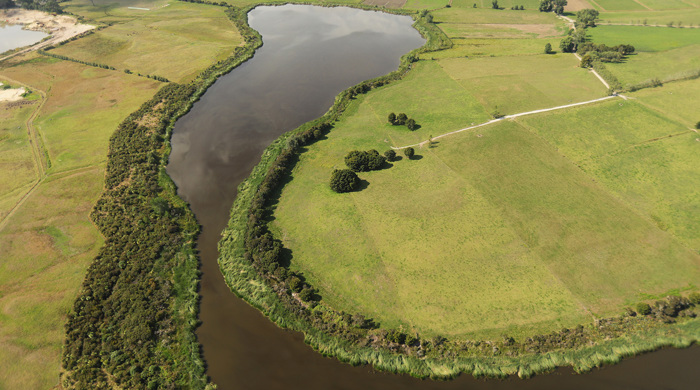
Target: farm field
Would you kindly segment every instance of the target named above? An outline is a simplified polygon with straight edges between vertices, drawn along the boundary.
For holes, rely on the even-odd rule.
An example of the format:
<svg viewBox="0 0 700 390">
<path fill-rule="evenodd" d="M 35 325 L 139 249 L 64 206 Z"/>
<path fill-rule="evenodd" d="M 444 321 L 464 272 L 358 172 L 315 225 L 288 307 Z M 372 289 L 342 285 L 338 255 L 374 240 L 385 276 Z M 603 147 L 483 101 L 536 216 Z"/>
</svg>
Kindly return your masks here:
<svg viewBox="0 0 700 390">
<path fill-rule="evenodd" d="M 693 25 L 697 27 L 700 23 L 700 7 L 695 9 L 673 10 L 652 11 L 634 12 L 602 12 L 600 15 L 600 23 L 641 24 L 645 22 L 649 25 L 653 25 L 666 26 L 669 22 L 673 22 L 675 26 L 680 22 L 685 26 Z"/>
<path fill-rule="evenodd" d="M 13 185 L 3 186 L 2 199 L 12 199 L 3 210 L 3 220 L 0 226 L 0 247 L 4 248 L 0 274 L 0 388 L 50 388 L 57 383 L 65 319 L 84 277 L 84 273 L 102 243 L 102 238 L 87 216 L 101 192 L 109 137 L 121 119 L 134 110 L 160 87 L 161 83 L 138 77 L 31 54 L 0 66 L 0 77 L 5 77 L 44 91 L 47 97 L 33 123 L 40 136 L 45 154 L 43 164 L 48 168 L 44 179 L 10 217 L 7 213 L 37 180 L 36 164 L 33 160 L 25 126 L 29 110 L 36 110 L 39 102 L 21 108 L 0 111 L 15 116 L 14 122 L 22 128 L 0 141 L 0 148 L 10 151 L 11 158 L 25 156 L 14 163 L 25 167 L 6 179 Z"/>
<path fill-rule="evenodd" d="M 32 152 L 28 144 L 28 138 L 26 126 L 26 122 L 36 108 L 38 101 L 33 104 L 12 109 L 0 108 L 0 167 L 0 188 L 4 189 L 0 195 L 0 220 L 2 220 L 12 208 L 29 189 L 37 179 Z M 0 103 L 0 107 L 8 105 Z"/>
<path fill-rule="evenodd" d="M 226 57 L 242 40 L 232 23 L 225 15 L 221 7 L 180 2 L 155 1 L 144 4 L 137 3 L 133 6 L 151 7 L 150 11 L 128 9 L 124 7 L 110 8 L 103 14 L 88 14 L 98 22 L 110 22 L 114 24 L 87 37 L 64 45 L 52 50 L 53 53 L 85 61 L 107 64 L 121 71 L 128 69 L 135 73 L 161 76 L 176 82 L 190 82 L 200 70 L 217 61 Z M 85 1 L 67 9 L 79 12 L 90 2 Z M 105 0 L 106 8 L 116 4 Z"/>
<path fill-rule="evenodd" d="M 271 228 L 291 252 L 291 267 L 303 274 L 332 308 L 375 318 L 385 328 L 399 328 L 429 336 L 437 334 L 471 338 L 498 337 L 505 333 L 523 337 L 620 313 L 625 306 L 670 291 L 695 289 L 700 278 L 698 219 L 697 134 L 688 128 L 693 125 L 695 99 L 683 99 L 682 90 L 698 88 L 685 82 L 629 95 L 635 100 L 619 99 L 506 121 L 428 142 L 434 136 L 489 120 L 492 113 L 510 114 L 604 97 L 607 89 L 569 54 L 543 55 L 542 48 L 548 41 L 556 49 L 563 34 L 563 23 L 549 14 L 525 11 L 497 11 L 454 2 L 452 7 L 433 11 L 434 20 L 453 42 L 453 49 L 424 54 L 403 81 L 373 91 L 355 101 L 326 140 L 306 147 L 275 207 Z M 655 77 L 668 78 L 695 69 L 695 30 L 643 27 L 601 26 L 588 30 L 595 43 L 632 43 L 639 52 L 622 64 L 605 64 L 625 85 L 635 84 Z M 405 157 L 378 171 L 361 173 L 361 190 L 348 194 L 334 194 L 327 185 L 331 170 L 345 168 L 343 157 L 348 151 L 386 148 L 424 142 L 411 161 Z M 659 15 L 635 1 L 597 1 L 605 9 L 645 11 L 638 14 Z M 405 112 L 421 126 L 414 132 L 385 122 L 388 112 Z M 408 2 L 410 6 L 440 7 L 436 2 Z M 662 96 L 676 94 L 667 104 Z"/>
</svg>

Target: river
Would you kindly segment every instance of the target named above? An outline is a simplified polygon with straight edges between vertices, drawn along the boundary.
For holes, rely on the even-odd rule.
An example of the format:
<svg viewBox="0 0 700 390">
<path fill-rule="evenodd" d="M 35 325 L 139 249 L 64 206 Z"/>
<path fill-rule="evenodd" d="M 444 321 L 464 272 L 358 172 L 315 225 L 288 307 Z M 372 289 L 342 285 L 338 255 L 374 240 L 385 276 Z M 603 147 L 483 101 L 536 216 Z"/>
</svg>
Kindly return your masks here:
<svg viewBox="0 0 700 390">
<path fill-rule="evenodd" d="M 329 8 L 295 5 L 259 7 L 249 13 L 250 25 L 262 34 L 264 43 L 252 59 L 218 80 L 195 105 L 191 111 L 176 123 L 172 140 L 172 151 L 167 171 L 178 186 L 178 194 L 188 202 L 203 228 L 198 243 L 202 265 L 200 327 L 197 332 L 208 367 L 208 374 L 221 390 L 236 389 L 541 389 L 621 389 L 695 388 L 700 379 L 697 363 L 700 359 L 700 347 L 683 350 L 665 350 L 624 361 L 620 364 L 583 375 L 571 375 L 571 370 L 565 369 L 525 381 L 518 379 L 484 381 L 465 376 L 446 382 L 422 381 L 410 377 L 377 372 L 368 367 L 354 367 L 320 355 L 303 343 L 303 335 L 279 328 L 260 313 L 232 294 L 225 283 L 217 265 L 217 243 L 226 224 L 237 187 L 259 161 L 263 149 L 281 134 L 322 115 L 332 105 L 335 94 L 361 81 L 397 70 L 400 56 L 423 44 L 424 40 L 411 26 L 412 20 L 408 17 L 341 7 Z"/>
</svg>

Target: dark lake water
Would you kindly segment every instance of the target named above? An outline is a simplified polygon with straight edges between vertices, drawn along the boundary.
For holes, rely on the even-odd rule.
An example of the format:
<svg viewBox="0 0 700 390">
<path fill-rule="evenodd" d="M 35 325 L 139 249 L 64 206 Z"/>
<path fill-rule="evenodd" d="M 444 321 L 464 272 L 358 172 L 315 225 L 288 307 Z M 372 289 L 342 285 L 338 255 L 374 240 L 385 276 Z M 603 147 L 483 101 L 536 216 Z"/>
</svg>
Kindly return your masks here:
<svg viewBox="0 0 700 390">
<path fill-rule="evenodd" d="M 261 314 L 231 293 L 224 281 L 217 264 L 217 243 L 228 220 L 229 210 L 236 195 L 236 188 L 258 162 L 264 148 L 280 135 L 327 112 L 338 92 L 363 80 L 386 74 L 398 68 L 400 56 L 425 42 L 411 26 L 412 20 L 407 17 L 340 7 L 333 8 L 293 5 L 276 7 L 259 7 L 249 13 L 250 25 L 262 34 L 264 43 L 252 59 L 216 82 L 186 116 L 181 118 L 175 126 L 168 172 L 178 186 L 178 194 L 189 202 L 203 229 L 198 241 L 202 264 L 201 314 L 202 325 L 197 332 L 208 366 L 208 373 L 221 390 L 236 389 L 512 389 L 696 389 L 700 380 L 700 347 L 683 350 L 664 350 L 625 361 L 618 365 L 583 375 L 573 375 L 566 369 L 525 381 L 517 379 L 484 381 L 465 376 L 449 382 L 422 381 L 410 377 L 376 372 L 368 367 L 354 367 L 320 355 L 304 344 L 301 334 L 280 329 Z"/>
<path fill-rule="evenodd" d="M 13 49 L 29 45 L 41 41 L 44 37 L 49 36 L 45 33 L 36 31 L 23 30 L 21 25 L 0 25 L 0 53 Z"/>
</svg>

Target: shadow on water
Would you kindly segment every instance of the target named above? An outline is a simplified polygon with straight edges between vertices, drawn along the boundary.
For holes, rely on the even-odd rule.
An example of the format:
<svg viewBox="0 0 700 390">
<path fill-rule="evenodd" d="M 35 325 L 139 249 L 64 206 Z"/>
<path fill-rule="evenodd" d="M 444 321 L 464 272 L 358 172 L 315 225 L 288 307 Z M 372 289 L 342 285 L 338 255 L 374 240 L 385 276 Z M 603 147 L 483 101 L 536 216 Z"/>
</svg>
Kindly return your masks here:
<svg viewBox="0 0 700 390">
<path fill-rule="evenodd" d="M 483 381 L 464 376 L 448 382 L 423 381 L 407 376 L 376 372 L 365 366 L 354 367 L 323 356 L 304 343 L 302 334 L 281 329 L 253 308 L 235 296 L 226 285 L 217 265 L 217 245 L 239 185 L 259 161 L 264 148 L 281 134 L 323 114 L 332 105 L 335 96 L 344 89 L 366 79 L 388 73 L 398 67 L 400 56 L 425 42 L 412 27 L 411 18 L 339 7 L 333 8 L 288 5 L 276 7 L 258 7 L 250 13 L 250 24 L 263 35 L 265 44 L 252 59 L 216 82 L 186 116 L 182 117 L 175 126 L 168 172 L 178 186 L 178 192 L 190 205 L 203 228 L 198 240 L 202 269 L 200 326 L 197 332 L 211 377 L 221 390 L 238 389 L 306 389 L 310 390 L 347 389 L 619 389 L 695 388 L 700 378 L 697 363 L 700 359 L 700 347 L 683 350 L 666 350 L 625 361 L 616 367 L 602 369 L 586 375 L 571 375 L 571 370 L 559 370 L 555 373 L 527 380 Z"/>
</svg>

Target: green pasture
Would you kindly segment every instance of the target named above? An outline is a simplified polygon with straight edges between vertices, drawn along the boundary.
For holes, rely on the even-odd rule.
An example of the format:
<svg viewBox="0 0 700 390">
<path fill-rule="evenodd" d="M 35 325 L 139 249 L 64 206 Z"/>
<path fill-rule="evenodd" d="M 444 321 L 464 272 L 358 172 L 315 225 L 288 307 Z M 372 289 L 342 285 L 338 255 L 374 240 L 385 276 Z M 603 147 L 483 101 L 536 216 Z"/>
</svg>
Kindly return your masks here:
<svg viewBox="0 0 700 390">
<path fill-rule="evenodd" d="M 693 3 L 693 0 L 639 0 L 639 2 L 650 8 L 654 10 L 681 9 L 689 9 L 696 8 L 700 6 L 700 2 Z"/>
<path fill-rule="evenodd" d="M 691 25 L 696 26 L 700 25 L 700 8 L 694 9 L 653 11 L 635 12 L 601 12 L 600 17 L 601 23 L 641 24 L 653 25 L 666 26 L 669 22 L 673 22 L 675 26 L 680 22 L 685 26 Z"/>
<path fill-rule="evenodd" d="M 670 50 L 664 52 L 654 53 L 641 52 L 636 55 L 630 56 L 626 62 L 622 63 L 609 63 L 605 65 L 620 81 L 625 86 L 633 85 L 657 78 L 663 82 L 685 78 L 700 70 L 700 43 L 682 48 Z"/>
<path fill-rule="evenodd" d="M 660 27 L 642 26 L 599 26 L 587 30 L 590 38 L 593 42 L 614 46 L 621 43 L 634 45 L 637 52 L 659 52 L 691 46 L 700 44 L 700 30 L 692 29 Z"/>
<path fill-rule="evenodd" d="M 634 299 L 637 290 L 664 291 L 699 280 L 698 256 L 611 196 L 550 145 L 526 129 L 510 121 L 440 140 L 434 147 L 417 149 L 418 159 L 396 161 L 391 168 L 359 175 L 369 183 L 359 192 L 341 195 L 330 192 L 327 182 L 331 169 L 343 166 L 343 155 L 350 149 L 386 148 L 375 135 L 378 129 L 370 125 L 372 94 L 356 104 L 325 140 L 311 146 L 294 169 L 292 181 L 285 186 L 274 214 L 274 229 L 293 254 L 292 266 L 304 273 L 330 305 L 338 309 L 370 315 L 387 327 L 399 326 L 426 334 L 466 335 L 485 338 L 507 331 L 520 335 L 589 321 L 592 315 L 609 315 L 620 311 L 622 302 Z M 641 240 L 647 240 L 645 247 L 636 244 Z"/>
<path fill-rule="evenodd" d="M 538 10 L 540 0 L 498 0 L 499 7 L 504 8 L 503 12 L 504 11 L 510 11 L 511 7 L 516 5 L 520 6 L 520 5 L 524 6 L 526 10 Z M 452 3 L 452 7 L 473 8 L 473 4 L 476 4 L 478 8 L 492 8 L 492 0 L 454 0 Z"/>
<path fill-rule="evenodd" d="M 37 179 L 36 169 L 27 133 L 26 122 L 38 105 L 37 101 L 33 105 L 10 108 L 3 107 L 6 104 L 0 104 L 0 205 L 0 219 L 1 221 L 33 184 Z"/>
<path fill-rule="evenodd" d="M 438 10 L 432 12 L 435 21 L 441 28 L 443 23 L 450 24 L 552 24 L 556 23 L 560 20 L 552 13 L 544 13 L 537 11 L 527 10 L 521 11 L 505 10 L 462 8 L 451 7 Z"/>
<path fill-rule="evenodd" d="M 557 49 L 561 38 L 517 39 L 477 38 L 460 38 L 450 37 L 454 45 L 451 49 L 423 54 L 420 58 L 433 59 L 439 59 L 461 57 L 492 57 L 515 56 L 537 55 L 543 53 L 545 45 L 549 43 L 555 51 Z"/>
<path fill-rule="evenodd" d="M 635 102 L 651 109 L 655 111 L 662 112 L 665 117 L 680 123 L 688 128 L 693 128 L 700 119 L 700 112 L 696 109 L 700 103 L 700 79 L 695 79 L 664 84 L 663 88 L 656 88 L 644 89 L 633 93 L 629 93 L 630 96 L 636 98 Z"/>
<path fill-rule="evenodd" d="M 106 64 L 114 67 L 121 71 L 128 69 L 135 73 L 158 75 L 177 82 L 189 81 L 202 69 L 215 62 L 228 56 L 234 48 L 243 41 L 221 7 L 175 1 L 167 3 L 157 2 L 151 11 L 129 10 L 122 7 L 113 11 L 122 18 L 113 25 L 85 38 L 56 48 L 51 52 L 85 61 Z M 75 10 L 91 9 L 88 4 Z M 103 21 L 101 17 L 95 16 L 98 21 Z"/>
<path fill-rule="evenodd" d="M 633 0 L 593 0 L 601 7 L 607 11 L 632 10 L 648 10 L 644 6 Z"/>
<path fill-rule="evenodd" d="M 489 113 L 497 111 L 505 115 L 589 100 L 605 96 L 606 90 L 600 81 L 586 70 L 579 67 L 576 58 L 569 54 L 559 54 L 549 55 L 541 54 L 536 56 L 510 57 L 487 57 L 470 59 L 458 58 L 440 60 L 439 63 L 443 70 L 479 100 Z"/>
<path fill-rule="evenodd" d="M 674 90 L 662 88 L 644 90 L 636 100 L 606 102 L 599 105 L 519 119 L 529 129 L 552 144 L 564 155 L 616 196 L 623 203 L 627 204 L 643 217 L 657 225 L 660 230 L 670 233 L 696 252 L 700 251 L 700 220 L 696 217 L 700 211 L 700 177 L 697 171 L 700 164 L 700 135 L 690 129 L 689 120 L 693 112 L 683 112 L 683 107 L 689 107 L 700 102 L 700 93 L 691 92 L 687 97 L 682 92 L 690 87 L 682 88 L 682 84 L 700 83 L 696 80 L 673 86 Z"/>
</svg>

